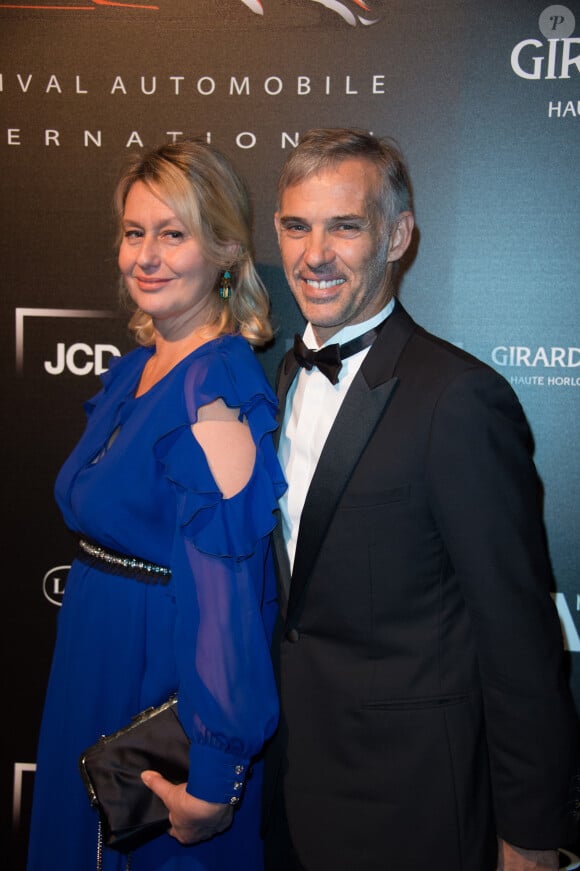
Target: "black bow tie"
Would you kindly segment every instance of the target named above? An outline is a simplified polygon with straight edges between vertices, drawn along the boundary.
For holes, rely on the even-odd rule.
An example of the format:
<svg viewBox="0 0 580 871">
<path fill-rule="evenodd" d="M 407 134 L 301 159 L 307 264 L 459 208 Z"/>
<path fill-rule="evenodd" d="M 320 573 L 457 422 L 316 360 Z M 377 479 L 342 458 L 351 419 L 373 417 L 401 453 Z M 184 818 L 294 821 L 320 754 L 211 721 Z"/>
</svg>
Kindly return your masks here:
<svg viewBox="0 0 580 871">
<path fill-rule="evenodd" d="M 299 334 L 295 334 L 293 352 L 299 365 L 309 370 L 316 366 L 330 381 L 334 386 L 338 381 L 338 376 L 342 366 L 342 360 L 370 346 L 380 331 L 385 321 L 383 321 L 376 327 L 371 329 L 360 336 L 342 345 L 337 343 L 326 346 L 317 351 L 307 348 Z"/>
</svg>

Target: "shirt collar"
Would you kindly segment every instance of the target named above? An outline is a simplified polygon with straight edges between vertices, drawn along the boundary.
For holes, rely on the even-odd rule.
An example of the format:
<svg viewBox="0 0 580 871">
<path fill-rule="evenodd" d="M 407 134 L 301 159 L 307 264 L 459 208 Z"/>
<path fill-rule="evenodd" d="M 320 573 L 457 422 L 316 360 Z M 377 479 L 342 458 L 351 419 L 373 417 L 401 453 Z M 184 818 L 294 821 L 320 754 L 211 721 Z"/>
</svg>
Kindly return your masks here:
<svg viewBox="0 0 580 871">
<path fill-rule="evenodd" d="M 303 335 L 303 341 L 309 348 L 318 349 L 329 344 L 343 344 L 359 336 L 378 325 L 392 313 L 396 301 L 392 298 L 382 310 L 372 317 L 362 322 L 345 326 L 329 339 L 322 345 L 317 344 L 311 324 L 308 322 Z"/>
</svg>

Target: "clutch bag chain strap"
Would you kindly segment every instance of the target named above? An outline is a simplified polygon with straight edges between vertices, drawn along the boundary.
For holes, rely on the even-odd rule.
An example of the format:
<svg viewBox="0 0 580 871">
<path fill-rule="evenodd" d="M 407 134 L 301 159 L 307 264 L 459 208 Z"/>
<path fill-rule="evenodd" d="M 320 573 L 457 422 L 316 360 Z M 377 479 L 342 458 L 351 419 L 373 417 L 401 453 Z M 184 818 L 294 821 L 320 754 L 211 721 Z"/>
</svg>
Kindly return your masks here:
<svg viewBox="0 0 580 871">
<path fill-rule="evenodd" d="M 96 871 L 103 871 L 103 842 L 101 822 L 99 818 L 98 827 L 96 859 Z M 128 854 L 126 862 L 125 871 L 131 871 L 131 854 Z"/>
</svg>

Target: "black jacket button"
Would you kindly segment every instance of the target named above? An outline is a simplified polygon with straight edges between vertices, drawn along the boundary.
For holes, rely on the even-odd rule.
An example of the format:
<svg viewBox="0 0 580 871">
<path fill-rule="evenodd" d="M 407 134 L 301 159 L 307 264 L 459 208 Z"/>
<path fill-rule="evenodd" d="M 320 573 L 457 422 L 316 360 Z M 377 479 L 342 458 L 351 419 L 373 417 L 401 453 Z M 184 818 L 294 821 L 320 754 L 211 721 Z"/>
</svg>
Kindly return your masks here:
<svg viewBox="0 0 580 871">
<path fill-rule="evenodd" d="M 298 642 L 300 636 L 299 631 L 295 628 L 291 628 L 293 629 L 288 630 L 286 634 L 286 638 L 289 642 L 294 643 Z"/>
</svg>

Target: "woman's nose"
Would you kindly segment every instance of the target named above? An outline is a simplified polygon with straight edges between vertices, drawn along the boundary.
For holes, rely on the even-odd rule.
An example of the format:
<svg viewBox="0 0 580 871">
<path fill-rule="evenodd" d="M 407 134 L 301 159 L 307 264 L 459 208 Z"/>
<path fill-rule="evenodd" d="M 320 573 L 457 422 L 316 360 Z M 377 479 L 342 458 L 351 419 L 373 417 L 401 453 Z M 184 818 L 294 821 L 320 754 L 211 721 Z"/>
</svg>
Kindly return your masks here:
<svg viewBox="0 0 580 871">
<path fill-rule="evenodd" d="M 148 235 L 144 235 L 138 252 L 137 263 L 143 268 L 157 266 L 160 260 L 158 244 L 156 238 Z"/>
</svg>

